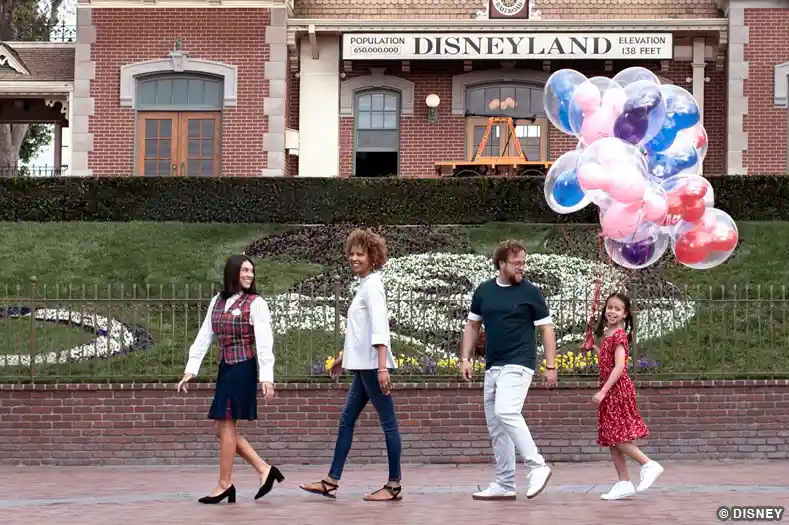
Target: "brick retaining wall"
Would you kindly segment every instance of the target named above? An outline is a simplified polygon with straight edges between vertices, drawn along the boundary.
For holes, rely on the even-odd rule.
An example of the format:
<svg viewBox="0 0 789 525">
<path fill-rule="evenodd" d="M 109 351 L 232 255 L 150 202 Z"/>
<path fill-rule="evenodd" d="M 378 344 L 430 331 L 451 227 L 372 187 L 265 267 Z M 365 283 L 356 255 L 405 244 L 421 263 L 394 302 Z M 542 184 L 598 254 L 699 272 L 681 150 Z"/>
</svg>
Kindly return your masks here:
<svg viewBox="0 0 789 525">
<path fill-rule="evenodd" d="M 193 384 L 187 395 L 176 395 L 173 385 L 145 384 L 64 384 L 56 385 L 0 385 L 0 465 L 208 464 L 217 462 L 217 444 L 206 416 L 213 392 L 213 384 Z M 763 380 L 759 381 L 644 381 L 638 383 L 639 406 L 652 432 L 643 449 L 657 459 L 762 458 L 789 458 L 789 380 Z M 492 458 L 481 402 L 481 383 L 455 384 L 398 384 L 394 392 L 404 445 L 403 463 L 490 462 Z M 288 384 L 279 386 L 277 399 L 266 405 L 260 402 L 260 422 L 240 424 L 240 429 L 266 460 L 281 464 L 329 464 L 347 384 Z M 596 412 L 591 400 L 595 384 L 561 380 L 560 388 L 548 390 L 533 386 L 523 412 L 539 447 L 549 461 L 582 461 L 608 459 L 607 451 L 596 446 Z M 360 419 L 349 463 L 385 461 L 385 447 L 374 410 L 369 405 Z"/>
</svg>

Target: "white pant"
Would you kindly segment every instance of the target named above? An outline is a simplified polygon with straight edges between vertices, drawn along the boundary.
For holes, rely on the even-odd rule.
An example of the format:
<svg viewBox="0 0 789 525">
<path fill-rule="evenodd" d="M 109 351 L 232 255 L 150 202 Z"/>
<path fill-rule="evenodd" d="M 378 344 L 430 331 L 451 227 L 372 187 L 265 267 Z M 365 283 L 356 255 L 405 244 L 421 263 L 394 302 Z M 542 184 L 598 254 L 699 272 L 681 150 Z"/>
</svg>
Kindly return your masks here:
<svg viewBox="0 0 789 525">
<path fill-rule="evenodd" d="M 496 462 L 496 483 L 506 490 L 515 490 L 516 449 L 530 470 L 546 465 L 544 458 L 540 455 L 522 415 L 522 408 L 533 377 L 532 371 L 522 366 L 514 365 L 506 365 L 502 367 L 493 367 L 486 371 L 484 382 L 484 406 L 487 424 Z"/>
</svg>

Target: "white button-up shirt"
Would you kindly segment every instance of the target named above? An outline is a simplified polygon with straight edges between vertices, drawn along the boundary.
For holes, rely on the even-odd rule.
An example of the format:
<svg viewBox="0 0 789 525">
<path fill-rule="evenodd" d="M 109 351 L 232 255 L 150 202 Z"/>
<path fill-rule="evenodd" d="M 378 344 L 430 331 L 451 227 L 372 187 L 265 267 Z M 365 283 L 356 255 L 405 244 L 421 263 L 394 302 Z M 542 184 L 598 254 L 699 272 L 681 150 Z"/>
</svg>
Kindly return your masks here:
<svg viewBox="0 0 789 525">
<path fill-rule="evenodd" d="M 273 382 L 275 358 L 273 352 L 273 334 L 271 326 L 271 316 L 267 303 L 262 297 L 257 296 L 250 305 L 250 323 L 254 328 L 259 378 L 260 382 Z M 208 312 L 197 336 L 189 351 L 189 356 L 185 372 L 196 376 L 199 371 L 202 361 L 213 341 L 214 333 L 211 318 L 219 294 L 212 299 L 208 308 Z M 240 296 L 240 293 L 232 296 L 226 301 L 224 310 L 226 313 Z"/>
<path fill-rule="evenodd" d="M 350 305 L 347 317 L 346 332 L 343 353 L 343 368 L 350 370 L 365 370 L 378 368 L 378 351 L 374 345 L 385 345 L 387 349 L 387 368 L 395 369 L 396 365 L 391 349 L 391 340 L 388 315 L 384 285 L 379 273 L 374 272 L 361 279 L 358 290 Z"/>
</svg>

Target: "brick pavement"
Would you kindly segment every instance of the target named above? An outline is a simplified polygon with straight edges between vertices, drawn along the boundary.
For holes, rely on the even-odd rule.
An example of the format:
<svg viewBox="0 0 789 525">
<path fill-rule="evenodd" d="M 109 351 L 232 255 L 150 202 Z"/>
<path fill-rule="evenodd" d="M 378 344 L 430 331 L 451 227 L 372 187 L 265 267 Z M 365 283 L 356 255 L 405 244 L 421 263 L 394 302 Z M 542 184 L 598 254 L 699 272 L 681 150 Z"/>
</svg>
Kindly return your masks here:
<svg viewBox="0 0 789 525">
<path fill-rule="evenodd" d="M 720 505 L 785 505 L 789 500 L 789 460 L 768 461 L 735 461 L 663 462 L 667 470 L 650 491 L 627 500 L 607 502 L 598 498 L 614 481 L 614 471 L 609 463 L 555 463 L 554 475 L 545 493 L 530 501 L 523 496 L 513 502 L 484 502 L 471 500 L 471 493 L 491 481 L 493 465 L 436 466 L 404 465 L 404 501 L 392 503 L 370 503 L 360 500 L 364 493 L 379 487 L 386 474 L 385 465 L 357 465 L 349 462 L 337 501 L 299 491 L 298 484 L 318 479 L 325 474 L 326 467 L 280 466 L 287 479 L 262 500 L 253 501 L 258 479 L 251 468 L 239 465 L 234 471 L 239 500 L 235 505 L 202 506 L 195 501 L 213 487 L 217 470 L 209 467 L 0 467 L 0 524 L 138 524 L 290 523 L 302 525 L 340 523 L 344 525 L 368 523 L 419 524 L 516 524 L 531 523 L 547 524 L 608 525 L 641 522 L 683 524 L 719 523 L 714 514 Z M 636 465 L 631 466 L 631 475 L 637 477 Z"/>
</svg>

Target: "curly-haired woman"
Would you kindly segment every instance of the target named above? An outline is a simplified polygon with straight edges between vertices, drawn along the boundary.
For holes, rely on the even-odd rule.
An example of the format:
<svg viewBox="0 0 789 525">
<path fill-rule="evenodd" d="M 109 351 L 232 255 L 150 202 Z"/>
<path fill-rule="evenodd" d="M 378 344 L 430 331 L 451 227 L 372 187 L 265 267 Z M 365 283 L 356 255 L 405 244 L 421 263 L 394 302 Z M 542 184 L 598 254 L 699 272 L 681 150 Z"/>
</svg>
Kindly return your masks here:
<svg viewBox="0 0 789 525">
<path fill-rule="evenodd" d="M 300 485 L 303 490 L 329 497 L 334 498 L 353 439 L 354 428 L 357 420 L 367 403 L 371 402 L 377 413 L 385 436 L 388 459 L 389 477 L 387 483 L 380 489 L 363 497 L 368 501 L 389 501 L 401 499 L 401 473 L 400 469 L 401 441 L 391 393 L 389 370 L 396 367 L 391 350 L 388 314 L 384 285 L 379 272 L 387 260 L 387 249 L 385 239 L 369 230 L 357 229 L 350 234 L 346 242 L 345 252 L 352 271 L 361 281 L 348 311 L 344 348 L 329 370 L 331 377 L 337 377 L 343 368 L 353 373 L 353 379 L 341 414 L 333 461 L 327 476 L 318 482 Z"/>
</svg>

